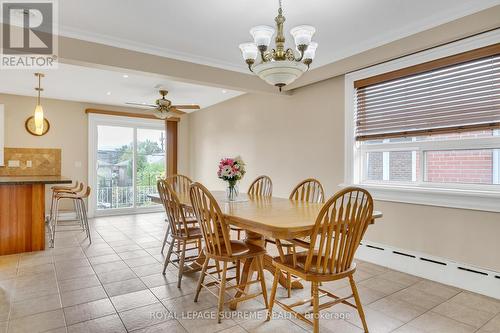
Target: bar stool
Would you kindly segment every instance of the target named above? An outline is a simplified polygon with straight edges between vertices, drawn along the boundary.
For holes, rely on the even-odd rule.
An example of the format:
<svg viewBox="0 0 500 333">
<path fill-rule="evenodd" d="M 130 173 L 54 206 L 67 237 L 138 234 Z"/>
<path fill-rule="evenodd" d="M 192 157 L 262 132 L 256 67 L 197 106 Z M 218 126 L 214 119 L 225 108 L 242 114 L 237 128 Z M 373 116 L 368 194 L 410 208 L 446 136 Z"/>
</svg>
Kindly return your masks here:
<svg viewBox="0 0 500 333">
<path fill-rule="evenodd" d="M 55 196 L 58 193 L 74 193 L 81 192 L 83 189 L 84 185 L 78 181 L 75 181 L 75 184 L 72 186 L 62 186 L 60 185 L 51 187 L 52 192 L 51 199 L 51 203 L 50 212 L 48 217 L 46 217 L 46 223 L 48 223 L 54 218 L 53 213 L 54 212 Z M 77 208 L 75 204 L 74 205 L 75 212 L 77 215 L 77 219 L 80 220 L 79 213 Z"/>
<path fill-rule="evenodd" d="M 50 231 L 50 235 L 51 247 L 54 247 L 55 239 L 55 235 L 58 222 L 59 205 L 60 199 L 66 199 L 73 200 L 77 213 L 77 217 L 89 240 L 90 244 L 92 243 L 91 238 L 87 215 L 86 206 L 84 200 L 90 196 L 91 192 L 91 187 L 83 185 L 82 182 L 79 187 L 83 189 L 78 192 L 59 192 L 54 195 L 54 209 L 53 218 L 51 219 L 52 225 L 49 224 Z"/>
</svg>

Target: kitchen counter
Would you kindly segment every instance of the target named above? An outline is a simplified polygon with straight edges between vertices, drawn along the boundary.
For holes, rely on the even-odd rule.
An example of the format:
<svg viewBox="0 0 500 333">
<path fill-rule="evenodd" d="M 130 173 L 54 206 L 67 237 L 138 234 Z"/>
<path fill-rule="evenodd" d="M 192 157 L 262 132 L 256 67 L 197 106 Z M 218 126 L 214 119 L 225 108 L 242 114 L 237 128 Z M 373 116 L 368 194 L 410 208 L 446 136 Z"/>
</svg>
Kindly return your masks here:
<svg viewBox="0 0 500 333">
<path fill-rule="evenodd" d="M 6 176 L 0 178 L 0 255 L 5 255 L 26 252 L 45 250 L 45 184 L 68 184 L 72 182 L 71 180 L 60 176 Z"/>
<path fill-rule="evenodd" d="M 38 184 L 69 184 L 73 182 L 71 180 L 60 176 L 0 176 L 0 185 L 15 185 Z"/>
</svg>

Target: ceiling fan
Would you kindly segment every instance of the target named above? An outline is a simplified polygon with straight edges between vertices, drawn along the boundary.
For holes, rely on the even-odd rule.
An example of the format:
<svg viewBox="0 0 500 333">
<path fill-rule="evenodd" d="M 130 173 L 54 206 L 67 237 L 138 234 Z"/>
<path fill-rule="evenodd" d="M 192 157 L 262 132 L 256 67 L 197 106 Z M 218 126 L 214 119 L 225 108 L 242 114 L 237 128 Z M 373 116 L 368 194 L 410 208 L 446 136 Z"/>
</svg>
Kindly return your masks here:
<svg viewBox="0 0 500 333">
<path fill-rule="evenodd" d="M 192 110 L 196 110 L 200 109 L 200 106 L 195 104 L 189 105 L 172 105 L 171 101 L 164 97 L 168 94 L 167 90 L 162 89 L 158 91 L 162 97 L 156 100 L 154 104 L 135 103 L 131 102 L 126 102 L 127 105 L 142 106 L 150 107 L 155 116 L 161 119 L 166 119 L 175 114 L 184 114 L 187 113 L 179 109 Z"/>
</svg>

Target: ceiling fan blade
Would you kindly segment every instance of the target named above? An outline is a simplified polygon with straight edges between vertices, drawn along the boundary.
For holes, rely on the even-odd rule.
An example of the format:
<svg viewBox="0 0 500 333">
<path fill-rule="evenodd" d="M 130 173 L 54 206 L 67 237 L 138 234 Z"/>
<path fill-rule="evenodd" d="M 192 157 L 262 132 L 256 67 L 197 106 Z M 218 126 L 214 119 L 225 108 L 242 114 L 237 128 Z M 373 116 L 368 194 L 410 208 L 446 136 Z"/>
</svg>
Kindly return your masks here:
<svg viewBox="0 0 500 333">
<path fill-rule="evenodd" d="M 131 102 L 127 102 L 124 104 L 131 105 L 146 107 L 151 107 L 153 108 L 157 106 L 158 105 L 149 104 L 137 103 Z"/>
<path fill-rule="evenodd" d="M 172 107 L 174 107 L 178 109 L 182 109 L 195 110 L 199 110 L 201 106 L 197 105 L 191 104 L 193 105 L 172 105 Z"/>
<path fill-rule="evenodd" d="M 179 115 L 186 114 L 186 112 L 176 109 L 178 108 L 172 107 L 168 110 L 172 112 L 172 113 L 181 114 Z"/>
</svg>

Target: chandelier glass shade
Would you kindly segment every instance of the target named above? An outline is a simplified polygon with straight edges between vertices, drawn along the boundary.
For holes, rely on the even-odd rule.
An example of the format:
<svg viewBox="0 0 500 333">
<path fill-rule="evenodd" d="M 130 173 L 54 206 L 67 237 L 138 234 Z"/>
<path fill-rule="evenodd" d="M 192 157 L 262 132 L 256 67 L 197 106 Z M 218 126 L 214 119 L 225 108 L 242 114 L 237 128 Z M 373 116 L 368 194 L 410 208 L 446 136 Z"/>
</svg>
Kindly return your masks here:
<svg viewBox="0 0 500 333">
<path fill-rule="evenodd" d="M 314 27 L 307 25 L 301 25 L 294 28 L 290 31 L 295 43 L 295 50 L 290 48 L 285 49 L 284 24 L 285 20 L 280 0 L 278 12 L 278 16 L 275 18 L 276 28 L 264 25 L 260 25 L 250 29 L 250 33 L 253 38 L 253 42 L 244 43 L 239 45 L 244 60 L 248 66 L 249 70 L 257 75 L 266 82 L 281 88 L 293 82 L 308 70 L 314 58 L 318 44 L 311 40 L 316 31 Z M 269 49 L 272 38 L 276 33 L 275 48 Z"/>
</svg>

